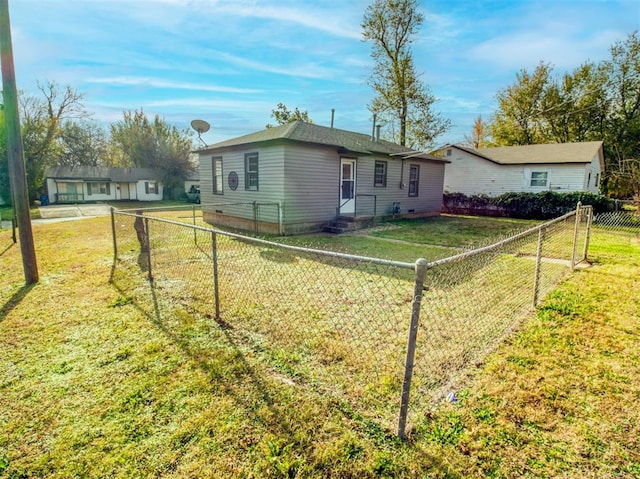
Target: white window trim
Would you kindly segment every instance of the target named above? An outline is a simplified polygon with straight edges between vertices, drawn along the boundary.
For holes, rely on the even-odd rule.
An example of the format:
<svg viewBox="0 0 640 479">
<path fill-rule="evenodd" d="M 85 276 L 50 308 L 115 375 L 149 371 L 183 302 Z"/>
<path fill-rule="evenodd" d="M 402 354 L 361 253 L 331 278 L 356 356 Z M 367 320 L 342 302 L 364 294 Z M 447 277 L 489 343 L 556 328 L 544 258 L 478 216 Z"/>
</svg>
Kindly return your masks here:
<svg viewBox="0 0 640 479">
<path fill-rule="evenodd" d="M 543 170 L 533 171 L 532 169 L 529 184 L 530 188 L 548 188 L 550 183 L 550 175 L 548 170 Z M 533 177 L 536 175 L 544 175 L 545 183 L 543 184 L 534 184 L 534 181 L 539 181 L 539 179 Z"/>
</svg>

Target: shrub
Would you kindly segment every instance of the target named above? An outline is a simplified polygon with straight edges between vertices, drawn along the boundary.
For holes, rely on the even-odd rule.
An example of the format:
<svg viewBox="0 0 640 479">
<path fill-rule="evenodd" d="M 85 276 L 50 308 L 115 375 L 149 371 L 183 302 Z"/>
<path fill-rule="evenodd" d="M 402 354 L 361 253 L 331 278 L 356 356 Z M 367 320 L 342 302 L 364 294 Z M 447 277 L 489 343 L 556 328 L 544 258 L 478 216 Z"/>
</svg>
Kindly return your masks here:
<svg viewBox="0 0 640 479">
<path fill-rule="evenodd" d="M 443 198 L 443 212 L 453 213 L 474 214 L 486 216 L 502 216 L 526 219 L 548 219 L 560 216 L 576 208 L 578 201 L 585 205 L 592 205 L 595 213 L 599 213 L 614 210 L 614 200 L 602 195 L 584 192 L 558 193 L 551 191 L 545 191 L 540 193 L 506 193 L 497 197 L 491 197 L 484 195 L 477 195 L 467 196 L 461 193 L 444 193 Z"/>
</svg>

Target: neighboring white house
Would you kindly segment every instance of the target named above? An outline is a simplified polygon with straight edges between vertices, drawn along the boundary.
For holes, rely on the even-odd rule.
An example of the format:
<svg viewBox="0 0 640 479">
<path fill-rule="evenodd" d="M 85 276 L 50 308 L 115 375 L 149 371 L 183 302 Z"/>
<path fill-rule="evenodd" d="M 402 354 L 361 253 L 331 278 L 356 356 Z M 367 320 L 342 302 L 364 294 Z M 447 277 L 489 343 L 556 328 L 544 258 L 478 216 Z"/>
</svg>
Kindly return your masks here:
<svg viewBox="0 0 640 479">
<path fill-rule="evenodd" d="M 598 193 L 604 169 L 603 141 L 574 143 L 545 144 L 475 149 L 458 145 L 446 145 L 438 150 L 436 154 L 449 161 L 445 168 L 444 183 L 444 193 L 463 193 L 467 195 L 484 195 L 495 197 L 508 192 L 540 192 L 544 191 L 567 192 L 580 191 Z"/>
<path fill-rule="evenodd" d="M 73 167 L 49 167 L 45 174 L 49 203 L 73 203 L 122 200 L 147 201 L 158 201 L 163 199 L 163 186 L 158 179 L 160 175 L 157 171 L 145 168 L 117 168 L 77 166 Z"/>
</svg>

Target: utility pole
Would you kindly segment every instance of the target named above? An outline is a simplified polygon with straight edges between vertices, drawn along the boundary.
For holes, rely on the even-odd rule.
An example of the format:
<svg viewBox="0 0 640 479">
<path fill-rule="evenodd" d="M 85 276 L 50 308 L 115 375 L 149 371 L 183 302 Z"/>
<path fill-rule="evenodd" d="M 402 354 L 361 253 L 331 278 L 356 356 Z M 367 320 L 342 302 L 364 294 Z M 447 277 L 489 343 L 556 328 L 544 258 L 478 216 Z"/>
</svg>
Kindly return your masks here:
<svg viewBox="0 0 640 479">
<path fill-rule="evenodd" d="M 3 92 L 7 138 L 7 149 L 10 183 L 18 225 L 25 280 L 27 285 L 37 283 L 39 279 L 30 217 L 28 191 L 22 139 L 20 129 L 17 94 L 11 37 L 8 0 L 0 0 L 0 49 Z"/>
</svg>

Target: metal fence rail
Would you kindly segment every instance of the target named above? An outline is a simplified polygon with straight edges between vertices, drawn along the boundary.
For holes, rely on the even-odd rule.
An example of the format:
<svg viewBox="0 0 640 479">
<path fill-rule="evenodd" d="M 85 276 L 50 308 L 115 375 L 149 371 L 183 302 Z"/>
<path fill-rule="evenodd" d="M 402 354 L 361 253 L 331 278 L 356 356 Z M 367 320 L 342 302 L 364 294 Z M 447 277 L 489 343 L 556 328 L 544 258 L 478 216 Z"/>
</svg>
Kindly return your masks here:
<svg viewBox="0 0 640 479">
<path fill-rule="evenodd" d="M 342 397 L 357 405 L 361 414 L 372 418 L 405 437 L 407 424 L 419 419 L 422 411 L 454 389 L 463 372 L 490 352 L 574 266 L 586 257 L 592 209 L 579 206 L 576 211 L 498 242 L 439 261 L 417 260 L 415 264 L 383 260 L 289 246 L 212 229 L 183 214 L 163 215 L 156 212 L 111 211 L 116 261 L 112 277 L 115 284 L 140 299 L 149 296 L 145 280 L 152 283 L 153 309 L 174 312 L 185 309 L 214 320 L 252 357 L 257 357 L 288 380 Z"/>
</svg>

